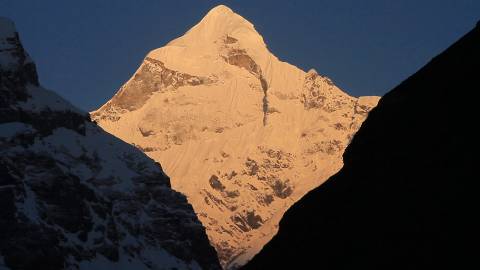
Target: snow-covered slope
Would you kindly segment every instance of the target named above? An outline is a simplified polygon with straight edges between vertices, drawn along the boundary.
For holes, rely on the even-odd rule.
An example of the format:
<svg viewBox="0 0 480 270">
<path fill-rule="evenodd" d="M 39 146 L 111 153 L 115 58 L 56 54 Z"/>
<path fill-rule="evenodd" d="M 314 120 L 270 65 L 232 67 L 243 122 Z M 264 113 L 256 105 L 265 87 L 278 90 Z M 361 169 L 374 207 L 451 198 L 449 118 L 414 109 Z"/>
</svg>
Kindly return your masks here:
<svg viewBox="0 0 480 270">
<path fill-rule="evenodd" d="M 224 267 L 233 268 L 246 262 L 276 233 L 279 220 L 287 209 L 307 192 L 319 185 L 342 166 L 341 154 L 371 108 L 376 105 L 378 97 L 351 97 L 339 89 L 327 78 L 313 70 L 305 72 L 294 66 L 281 61 L 269 52 L 262 38 L 252 24 L 225 6 L 218 6 L 210 11 L 201 21 L 184 35 L 149 53 L 137 71 L 109 102 L 91 114 L 93 119 L 107 131 L 122 139 L 135 145 L 163 165 L 172 182 L 173 188 L 185 194 L 203 223 Z"/>
<path fill-rule="evenodd" d="M 39 86 L 35 65 L 24 50 L 12 22 L 0 17 L 0 261 L 0 269 L 216 269 L 220 268 L 215 251 L 210 245 L 204 229 L 185 197 L 171 189 L 169 179 L 163 172 L 159 164 L 149 158 L 137 149 L 107 133 L 90 121 L 88 114 L 80 111 L 54 93 Z"/>
</svg>

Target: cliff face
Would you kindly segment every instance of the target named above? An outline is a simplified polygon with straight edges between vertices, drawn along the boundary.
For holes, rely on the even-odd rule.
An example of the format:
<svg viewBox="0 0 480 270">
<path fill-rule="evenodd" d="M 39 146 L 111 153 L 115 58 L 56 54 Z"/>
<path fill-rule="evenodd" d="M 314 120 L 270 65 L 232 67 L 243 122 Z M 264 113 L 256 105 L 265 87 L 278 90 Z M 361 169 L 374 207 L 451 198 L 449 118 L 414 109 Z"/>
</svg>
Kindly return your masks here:
<svg viewBox="0 0 480 270">
<path fill-rule="evenodd" d="M 54 93 L 41 87 L 38 80 L 35 65 L 25 51 L 12 22 L 0 17 L 0 246 L 0 269 L 157 269 L 161 267 L 181 269 L 220 269 L 215 250 L 210 245 L 204 229 L 185 197 L 171 189 L 169 179 L 163 172 L 160 166 L 137 149 L 113 137 L 91 122 L 88 114 L 80 111 Z"/>
<path fill-rule="evenodd" d="M 311 265 L 319 269 L 430 269 L 434 267 L 456 269 L 478 264 L 478 256 L 474 253 L 478 228 L 475 215 L 478 210 L 478 197 L 470 194 L 478 189 L 474 168 L 475 145 L 478 145 L 478 137 L 471 124 L 476 122 L 478 111 L 474 95 L 480 88 L 480 28 L 477 27 L 381 99 L 377 107 L 373 109 L 344 154 L 344 167 L 324 184 L 309 193 L 289 209 L 281 220 L 279 232 L 244 269 L 283 269 Z"/>
<path fill-rule="evenodd" d="M 91 113 L 92 119 L 107 131 L 122 139 L 135 145 L 161 164 L 171 179 L 173 188 L 187 195 L 199 218 L 206 227 L 211 243 L 215 246 L 224 268 L 234 268 L 250 259 L 276 233 L 278 222 L 285 210 L 308 191 L 318 186 L 341 167 L 341 156 L 344 149 L 372 107 L 376 105 L 378 97 L 351 97 L 336 86 L 332 81 L 313 70 L 305 72 L 294 66 L 281 61 L 269 51 L 261 36 L 251 23 L 225 6 L 218 6 L 210 11 L 202 20 L 185 34 L 164 46 L 149 53 L 137 71 L 104 106 Z"/>
</svg>

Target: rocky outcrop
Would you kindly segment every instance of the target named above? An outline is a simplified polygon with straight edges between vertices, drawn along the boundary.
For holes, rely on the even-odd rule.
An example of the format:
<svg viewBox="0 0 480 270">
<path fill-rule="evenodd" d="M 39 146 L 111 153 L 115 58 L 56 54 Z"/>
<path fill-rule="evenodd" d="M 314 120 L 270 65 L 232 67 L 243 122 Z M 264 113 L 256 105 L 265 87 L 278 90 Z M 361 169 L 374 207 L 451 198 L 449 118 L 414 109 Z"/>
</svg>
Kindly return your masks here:
<svg viewBox="0 0 480 270">
<path fill-rule="evenodd" d="M 12 22 L 0 17 L 0 207 L 0 269 L 102 269 L 108 268 L 137 269 L 157 269 L 161 267 L 180 269 L 220 269 L 215 250 L 209 244 L 205 231 L 185 197 L 170 188 L 170 181 L 158 164 L 133 147 L 108 134 L 91 122 L 88 114 L 80 111 L 54 93 L 40 86 L 34 64 L 24 50 Z"/>
<path fill-rule="evenodd" d="M 198 78 L 213 78 L 207 83 L 193 85 L 167 81 L 159 75 L 145 77 L 142 66 L 110 101 L 90 115 L 107 131 L 134 145 L 162 164 L 171 179 L 173 188 L 186 194 L 203 224 L 224 268 L 233 269 L 249 260 L 276 233 L 278 222 L 284 211 L 307 192 L 319 185 L 342 166 L 341 155 L 354 134 L 378 99 L 378 97 L 351 97 L 337 87 L 328 79 L 313 71 L 308 73 L 280 60 L 270 53 L 262 38 L 251 23 L 224 6 L 219 6 L 210 11 L 201 21 L 183 36 L 149 53 L 141 66 L 150 65 L 153 59 L 162 63 L 162 70 L 171 70 Z M 143 106 L 130 110 L 109 110 L 121 107 L 120 95 L 131 95 L 142 101 Z"/>
<path fill-rule="evenodd" d="M 267 123 L 267 116 L 269 111 L 267 89 L 268 91 L 268 84 L 263 75 L 261 69 L 255 62 L 247 53 L 245 49 L 233 49 L 235 48 L 229 50 L 227 56 L 223 57 L 228 64 L 234 65 L 238 67 L 243 68 L 258 78 L 260 83 L 261 88 L 264 94 L 262 101 L 262 109 L 264 114 L 263 119 L 263 125 L 265 126 Z M 228 35 L 225 41 L 225 45 L 229 44 L 229 38 L 232 39 Z M 227 45 L 226 48 L 230 48 Z"/>
<path fill-rule="evenodd" d="M 325 183 L 309 193 L 287 211 L 281 221 L 278 234 L 242 269 L 301 269 L 314 267 L 320 269 L 462 269 L 478 266 L 478 257 L 475 253 L 477 226 L 476 216 L 478 197 L 471 193 L 478 190 L 475 172 L 477 136 L 471 124 L 476 122 L 477 110 L 475 94 L 480 87 L 478 73 L 480 66 L 480 28 L 477 24 L 477 27 L 409 78 L 384 96 L 372 111 L 345 151 L 343 168 Z M 356 113 L 363 113 L 364 102 L 357 102 Z"/>
<path fill-rule="evenodd" d="M 114 112 L 122 112 L 136 110 L 143 106 L 153 93 L 161 93 L 168 90 L 174 90 L 183 86 L 195 86 L 213 83 L 213 79 L 195 76 L 170 69 L 165 67 L 164 63 L 158 60 L 148 57 L 147 56 L 135 75 L 126 85 L 122 87 L 119 91 L 105 107 L 100 119 L 108 119 L 116 122 L 120 117 Z M 93 117 L 101 116 L 98 114 L 94 114 Z"/>
</svg>

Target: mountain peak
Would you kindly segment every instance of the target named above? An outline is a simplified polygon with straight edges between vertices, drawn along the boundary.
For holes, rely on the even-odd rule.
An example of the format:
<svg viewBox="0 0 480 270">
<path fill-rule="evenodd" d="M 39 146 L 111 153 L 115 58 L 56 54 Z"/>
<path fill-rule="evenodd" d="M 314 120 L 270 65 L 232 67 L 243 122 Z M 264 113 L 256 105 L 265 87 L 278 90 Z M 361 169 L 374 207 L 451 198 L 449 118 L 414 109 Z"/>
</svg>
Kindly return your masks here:
<svg viewBox="0 0 480 270">
<path fill-rule="evenodd" d="M 255 64 L 264 70 L 269 60 L 272 56 L 268 50 L 263 38 L 256 30 L 253 24 L 224 5 L 220 5 L 213 8 L 194 26 L 183 35 L 170 42 L 165 46 L 154 50 L 149 53 L 148 57 L 161 61 L 168 68 L 186 73 L 204 76 L 208 76 L 225 70 L 210 60 L 213 59 L 221 61 L 229 54 L 241 52 L 248 55 Z"/>
<path fill-rule="evenodd" d="M 38 80 L 35 66 L 21 44 L 15 25 L 10 19 L 4 17 L 0 17 L 0 76 L 7 78 L 22 78 L 22 83 L 30 83 L 34 85 L 38 85 Z"/>
<path fill-rule="evenodd" d="M 219 5 L 210 10 L 202 19 L 201 21 L 192 28 L 183 36 L 169 43 L 169 45 L 181 45 L 183 46 L 187 44 L 191 45 L 194 44 L 209 44 L 225 37 L 225 36 L 229 36 L 248 41 L 260 42 L 261 45 L 264 45 L 263 40 L 260 35 L 255 29 L 252 23 L 251 23 L 228 7 L 224 5 Z"/>
<path fill-rule="evenodd" d="M 91 114 L 92 119 L 107 131 L 136 146 L 161 163 L 172 180 L 172 187 L 188 196 L 203 223 L 225 269 L 235 269 L 250 259 L 276 233 L 278 221 L 289 206 L 309 190 L 316 187 L 339 169 L 343 150 L 374 104 L 358 100 L 345 94 L 328 79 L 311 70 L 309 74 L 290 64 L 281 61 L 268 50 L 261 36 L 252 24 L 226 6 L 217 6 L 208 12 L 203 19 L 185 34 L 164 46 L 149 53 L 136 72 L 105 105 Z M 286 130 L 291 131 L 288 136 L 277 136 Z"/>
<path fill-rule="evenodd" d="M 232 14 L 234 13 L 232 9 L 224 5 L 217 5 L 217 6 L 211 9 L 207 14 L 208 17 L 208 15 L 223 14 Z"/>
<path fill-rule="evenodd" d="M 210 10 L 205 16 L 194 28 L 200 28 L 204 31 L 201 32 L 207 32 L 216 33 L 222 35 L 232 34 L 232 33 L 241 29 L 245 29 L 252 30 L 256 32 L 253 25 L 247 20 L 238 14 L 228 7 L 224 5 L 219 5 Z"/>
<path fill-rule="evenodd" d="M 20 46 L 18 45 L 16 31 L 14 23 L 9 19 L 4 17 L 0 17 L 0 69 L 10 69 L 12 65 L 16 63 L 18 57 L 15 56 L 16 49 Z"/>
<path fill-rule="evenodd" d="M 200 21 L 205 23 L 206 22 L 227 23 L 231 23 L 232 21 L 241 22 L 242 22 L 250 24 L 249 22 L 238 14 L 233 11 L 232 9 L 224 5 L 218 5 L 210 10 L 204 17 L 204 18 Z"/>
</svg>

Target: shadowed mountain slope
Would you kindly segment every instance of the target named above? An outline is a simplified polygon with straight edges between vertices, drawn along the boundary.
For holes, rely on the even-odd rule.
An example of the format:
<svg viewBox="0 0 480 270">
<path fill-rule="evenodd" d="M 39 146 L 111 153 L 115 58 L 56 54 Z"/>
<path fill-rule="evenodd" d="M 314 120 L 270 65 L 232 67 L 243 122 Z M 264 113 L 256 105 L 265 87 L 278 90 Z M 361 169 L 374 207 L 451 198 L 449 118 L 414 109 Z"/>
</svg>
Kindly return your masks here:
<svg viewBox="0 0 480 270">
<path fill-rule="evenodd" d="M 0 17 L 0 257 L 0 269 L 137 269 L 221 269 L 215 251 L 210 245 L 204 228 L 197 218 L 191 206 L 183 195 L 171 189 L 169 178 L 165 175 L 160 166 L 137 149 L 107 133 L 90 121 L 88 114 L 79 110 L 53 92 L 43 88 L 39 83 L 35 65 L 23 48 L 12 21 Z"/>
</svg>

